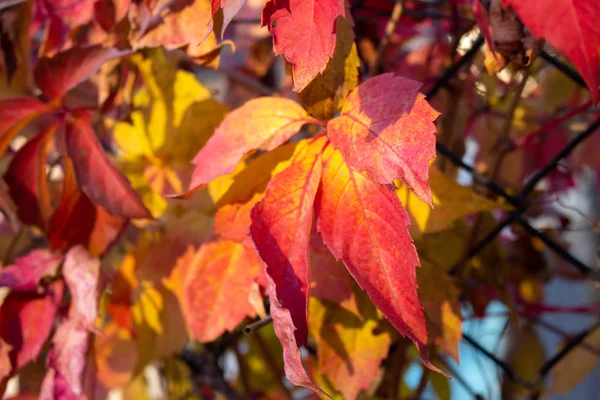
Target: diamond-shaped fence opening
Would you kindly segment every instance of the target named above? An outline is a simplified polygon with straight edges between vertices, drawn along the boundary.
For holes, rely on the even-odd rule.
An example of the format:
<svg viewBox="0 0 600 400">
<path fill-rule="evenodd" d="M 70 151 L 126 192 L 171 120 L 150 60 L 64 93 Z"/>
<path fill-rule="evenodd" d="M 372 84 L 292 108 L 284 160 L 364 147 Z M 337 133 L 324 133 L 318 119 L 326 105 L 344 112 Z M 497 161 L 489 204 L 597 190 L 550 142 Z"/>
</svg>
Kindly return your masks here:
<svg viewBox="0 0 600 400">
<path fill-rule="evenodd" d="M 461 156 L 448 149 L 444 144 L 437 142 L 437 155 L 445 158 L 457 167 L 471 174 L 474 181 L 484 186 L 495 195 L 501 197 L 516 209 L 470 247 L 466 256 L 461 260 L 462 264 L 478 254 L 500 234 L 503 229 L 513 224 L 519 225 L 530 235 L 538 239 L 558 256 L 565 261 L 582 275 L 595 281 L 600 281 L 600 274 L 575 257 L 553 239 L 530 224 L 523 216 L 528 206 L 527 200 L 537 184 L 557 168 L 563 160 L 567 157 L 584 141 L 600 129 L 600 119 L 596 119 L 583 131 L 577 135 L 552 158 L 549 162 L 530 177 L 519 194 L 511 195 L 497 182 L 480 173 L 472 166 L 464 162 Z M 600 321 L 575 335 L 557 352 L 544 363 L 533 382 L 522 377 L 507 363 L 489 351 L 474 338 L 467 334 L 463 334 L 464 342 L 470 345 L 479 353 L 494 363 L 510 381 L 527 389 L 531 389 L 542 383 L 554 367 L 572 351 L 579 346 L 585 345 L 584 340 L 597 329 L 600 329 Z M 428 98 L 432 98 L 457 75 L 462 68 L 468 65 L 484 43 L 483 37 L 479 36 L 468 51 L 455 63 L 449 67 L 426 94 Z M 539 57 L 560 71 L 579 85 L 585 88 L 585 83 L 576 71 L 543 50 Z M 469 383 L 452 370 L 456 379 L 476 398 L 482 398 L 474 390 L 469 388 Z M 449 273 L 456 274 L 460 265 L 456 265 Z"/>
</svg>

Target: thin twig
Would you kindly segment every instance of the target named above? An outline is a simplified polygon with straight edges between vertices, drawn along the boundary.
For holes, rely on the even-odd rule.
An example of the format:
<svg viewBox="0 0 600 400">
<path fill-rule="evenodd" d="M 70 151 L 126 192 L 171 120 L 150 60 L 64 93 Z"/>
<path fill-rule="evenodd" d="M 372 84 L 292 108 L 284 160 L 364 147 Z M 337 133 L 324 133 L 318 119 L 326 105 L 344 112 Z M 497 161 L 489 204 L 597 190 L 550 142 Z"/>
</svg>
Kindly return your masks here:
<svg viewBox="0 0 600 400">
<path fill-rule="evenodd" d="M 250 324 L 249 324 L 242 329 L 242 332 L 247 335 L 251 335 L 252 334 L 261 328 L 269 324 L 273 321 L 271 316 L 270 315 L 265 318 Z"/>
<path fill-rule="evenodd" d="M 370 71 L 371 76 L 377 75 L 380 72 L 382 59 L 385 51 L 390 41 L 392 35 L 395 30 L 398 23 L 402 14 L 403 8 L 403 0 L 396 0 L 393 8 L 392 13 L 387 23 L 384 34 L 379 44 L 375 58 L 371 66 Z"/>
</svg>

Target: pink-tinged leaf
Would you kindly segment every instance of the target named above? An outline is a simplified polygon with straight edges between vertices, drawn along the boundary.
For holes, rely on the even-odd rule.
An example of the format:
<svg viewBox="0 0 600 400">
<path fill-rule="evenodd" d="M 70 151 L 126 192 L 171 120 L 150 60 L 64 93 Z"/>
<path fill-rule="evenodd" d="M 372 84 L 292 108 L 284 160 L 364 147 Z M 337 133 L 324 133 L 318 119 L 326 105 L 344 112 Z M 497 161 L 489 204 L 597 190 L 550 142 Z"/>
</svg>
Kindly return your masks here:
<svg viewBox="0 0 600 400">
<path fill-rule="evenodd" d="M 314 200 L 319 185 L 321 172 L 321 158 L 318 154 L 303 157 L 272 178 L 266 190 L 264 199 L 256 204 L 251 213 L 252 223 L 250 229 L 253 241 L 261 257 L 267 266 L 267 272 L 274 282 L 278 299 L 282 306 L 289 310 L 295 328 L 296 342 L 300 345 L 306 345 L 308 333 L 309 261 L 309 242 Z"/>
<path fill-rule="evenodd" d="M 10 265 L 2 269 L 0 276 L 0 287 L 7 287 L 18 292 L 38 292 L 40 289 L 39 283 L 44 277 L 55 275 L 59 266 L 63 259 L 63 256 L 59 254 L 54 254 L 47 250 L 43 249 L 33 250 L 25 256 L 17 258 L 14 265 Z"/>
<path fill-rule="evenodd" d="M 323 161 L 322 186 L 317 196 L 316 205 L 317 225 L 325 243 L 335 257 L 342 260 L 361 288 L 367 292 L 375 305 L 401 334 L 411 339 L 417 346 L 425 363 L 431 367 L 426 357 L 427 332 L 426 323 L 417 293 L 416 269 L 419 265 L 418 256 L 407 228 L 410 223 L 410 219 L 395 193 L 384 186 L 373 182 L 345 163 L 340 152 L 329 146 L 324 150 Z"/>
<path fill-rule="evenodd" d="M 130 53 L 130 50 L 120 50 L 114 47 L 104 47 L 97 45 L 88 47 L 75 47 L 63 52 L 56 54 L 53 58 L 45 57 L 39 60 L 34 71 L 35 79 L 38 86 L 44 95 L 51 100 L 62 97 L 68 91 L 89 78 L 102 67 L 104 63 L 110 60 Z"/>
<path fill-rule="evenodd" d="M 94 133 L 91 123 L 90 114 L 81 112 L 76 114 L 74 119 L 67 124 L 66 139 L 67 154 L 72 159 L 78 184 L 81 189 L 91 200 L 100 205 L 112 214 L 132 218 L 151 218 L 151 214 L 145 207 L 137 195 L 132 189 L 126 178 L 115 169 L 107 159 Z"/>
<path fill-rule="evenodd" d="M 253 283 L 259 274 L 263 265 L 255 250 L 245 247 L 241 244 L 225 240 L 203 244 L 194 255 L 187 253 L 182 258 L 189 263 L 182 289 L 181 299 L 183 312 L 190 330 L 195 339 L 202 342 L 208 342 L 216 339 L 226 331 L 232 331 L 246 316 L 254 316 L 254 310 L 248 300 Z M 187 268 L 183 265 L 179 264 L 181 268 Z"/>
<path fill-rule="evenodd" d="M 221 36 L 222 38 L 227 27 L 237 13 L 242 9 L 245 4 L 247 0 L 211 0 L 212 15 L 215 15 L 219 8 L 223 8 L 223 15 L 224 17 L 221 32 Z"/>
<path fill-rule="evenodd" d="M 42 347 L 48 338 L 52 328 L 57 309 L 62 297 L 64 285 L 61 280 L 49 285 L 47 292 L 41 295 L 31 293 L 11 292 L 3 302 L 0 308 L 0 340 L 12 347 L 9 354 L 14 373 L 30 361 L 37 357 Z"/>
<path fill-rule="evenodd" d="M 63 269 L 63 274 L 72 297 L 72 311 L 69 319 L 79 322 L 89 330 L 93 330 L 98 313 L 98 282 L 100 275 L 100 263 L 99 259 L 93 256 L 81 246 L 75 246 L 66 254 Z"/>
<path fill-rule="evenodd" d="M 4 176 L 6 182 L 9 188 L 9 193 L 17 207 L 18 217 L 26 224 L 35 225 L 44 229 L 52 211 L 50 196 L 46 174 L 46 163 L 48 143 L 58 127 L 57 125 L 53 125 L 38 135 L 17 152 Z"/>
<path fill-rule="evenodd" d="M 50 368 L 43 382 L 40 399 L 67 399 L 74 398 L 79 399 L 83 391 L 83 384 L 84 372 L 86 365 L 86 358 L 89 345 L 89 332 L 75 320 L 69 319 L 61 324 L 57 329 L 52 342 L 53 346 L 50 352 L 48 364 Z"/>
<path fill-rule="evenodd" d="M 93 16 L 95 0 L 43 0 L 35 2 L 36 10 L 36 17 L 46 19 L 51 16 L 54 16 L 74 27 L 89 23 Z"/>
<path fill-rule="evenodd" d="M 267 26 L 273 37 L 274 47 L 276 54 L 283 54 L 288 61 L 292 64 L 295 92 L 300 92 L 319 74 L 323 72 L 334 52 L 336 41 L 336 21 L 338 17 L 345 15 L 345 0 L 269 0 L 264 6 L 262 13 L 262 25 Z"/>
<path fill-rule="evenodd" d="M 266 275 L 267 283 L 267 290 L 270 301 L 270 314 L 273 320 L 274 330 L 277 337 L 282 345 L 285 375 L 290 382 L 296 385 L 306 387 L 329 398 L 331 397 L 314 383 L 308 375 L 303 365 L 300 350 L 295 338 L 295 327 L 289 310 L 283 307 L 278 301 L 275 284 L 268 274 Z"/>
<path fill-rule="evenodd" d="M 39 397 L 35 397 L 39 400 L 81 400 L 81 396 L 77 396 L 72 392 L 66 379 L 58 372 L 54 369 L 50 368 L 47 372 L 42 383 Z"/>
<path fill-rule="evenodd" d="M 14 138 L 26 125 L 43 112 L 49 110 L 49 106 L 34 97 L 20 97 L 0 100 L 0 155 L 3 155 L 10 143 Z"/>
<path fill-rule="evenodd" d="M 208 183 L 218 177 L 232 172 L 245 154 L 256 149 L 265 150 L 272 150 L 285 142 L 298 132 L 304 124 L 312 122 L 317 123 L 299 104 L 290 99 L 271 97 L 264 97 L 251 100 L 229 114 L 193 160 L 196 167 L 192 177 L 191 190 Z"/>
<path fill-rule="evenodd" d="M 592 98 L 596 104 L 600 101 L 599 77 L 600 73 L 600 21 L 600 8 L 596 1 L 584 0 L 502 0 L 503 4 L 512 7 L 525 26 L 538 38 L 543 38 L 551 45 L 566 55 L 569 59 L 578 69 L 590 90 Z"/>
<path fill-rule="evenodd" d="M 439 114 L 427 102 L 424 95 L 418 93 L 421 83 L 388 73 L 369 79 L 351 92 L 345 100 L 340 116 L 329 121 L 327 128 L 332 145 L 342 153 L 345 161 L 358 171 L 365 172 L 373 180 L 382 184 L 390 184 L 397 178 L 402 180 L 415 194 L 421 200 L 432 205 L 432 196 L 428 181 L 429 177 L 429 161 L 435 157 L 435 126 L 433 122 Z"/>
</svg>

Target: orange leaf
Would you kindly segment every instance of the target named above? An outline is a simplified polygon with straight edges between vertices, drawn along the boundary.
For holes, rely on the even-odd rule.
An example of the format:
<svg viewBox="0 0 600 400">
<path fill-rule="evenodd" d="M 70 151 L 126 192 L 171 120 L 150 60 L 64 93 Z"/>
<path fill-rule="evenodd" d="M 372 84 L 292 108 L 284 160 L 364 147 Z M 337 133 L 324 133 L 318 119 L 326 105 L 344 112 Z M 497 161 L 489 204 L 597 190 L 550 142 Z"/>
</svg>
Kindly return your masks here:
<svg viewBox="0 0 600 400">
<path fill-rule="evenodd" d="M 227 330 L 231 331 L 247 316 L 254 316 L 254 310 L 248 300 L 252 284 L 258 275 L 262 267 L 262 263 L 253 249 L 249 249 L 237 243 L 225 240 L 203 244 L 191 260 L 183 287 L 182 300 L 182 309 L 192 335 L 199 341 L 206 342 L 214 340 Z"/>
<path fill-rule="evenodd" d="M 267 150 L 272 150 L 285 142 L 299 131 L 303 125 L 310 122 L 317 123 L 299 104 L 289 99 L 270 97 L 265 97 L 251 100 L 229 114 L 194 159 L 193 162 L 196 166 L 192 179 L 190 190 L 207 183 L 220 176 L 232 172 L 245 154 L 256 149 Z"/>
<path fill-rule="evenodd" d="M 342 153 L 346 162 L 359 171 L 365 171 L 368 176 L 375 181 L 384 184 L 391 184 L 397 177 L 407 184 L 420 200 L 432 205 L 432 196 L 428 181 L 429 173 L 429 160 L 435 157 L 435 126 L 433 122 L 439 114 L 427 102 L 424 95 L 419 93 L 420 83 L 388 73 L 369 79 L 351 92 L 344 103 L 340 116 L 329 121 L 327 128 L 329 137 L 334 147 Z"/>
<path fill-rule="evenodd" d="M 321 158 L 319 153 L 315 155 L 308 155 L 293 163 L 283 171 L 273 177 L 268 186 L 263 200 L 257 204 L 252 211 L 252 224 L 250 228 L 253 240 L 260 255 L 267 265 L 267 272 L 275 283 L 277 296 L 282 306 L 289 310 L 295 327 L 296 342 L 301 345 L 306 345 L 308 330 L 307 326 L 308 310 L 309 241 L 313 210 L 313 204 L 320 180 L 321 170 Z"/>
<path fill-rule="evenodd" d="M 343 260 L 347 268 L 357 282 L 369 295 L 375 304 L 398 331 L 412 340 L 417 346 L 425 363 L 432 368 L 425 355 L 427 336 L 426 323 L 417 293 L 416 268 L 419 264 L 418 256 L 407 228 L 410 222 L 409 217 L 394 192 L 370 180 L 345 163 L 340 152 L 329 146 L 324 150 L 323 163 L 322 188 L 316 202 L 316 211 L 318 228 L 322 235 L 324 242 L 336 258 Z"/>
</svg>

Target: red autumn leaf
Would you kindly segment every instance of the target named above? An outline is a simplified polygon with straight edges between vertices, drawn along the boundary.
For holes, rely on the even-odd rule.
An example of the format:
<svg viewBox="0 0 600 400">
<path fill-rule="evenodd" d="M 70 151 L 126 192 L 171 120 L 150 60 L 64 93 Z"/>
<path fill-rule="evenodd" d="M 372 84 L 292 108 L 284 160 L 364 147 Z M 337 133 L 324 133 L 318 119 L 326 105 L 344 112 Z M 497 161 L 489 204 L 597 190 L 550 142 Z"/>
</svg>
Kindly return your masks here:
<svg viewBox="0 0 600 400">
<path fill-rule="evenodd" d="M 19 150 L 13 159 L 4 177 L 9 189 L 10 195 L 17 207 L 17 213 L 22 222 L 44 229 L 52 211 L 50 196 L 46 175 L 47 146 L 58 125 L 53 125 L 38 135 Z"/>
<path fill-rule="evenodd" d="M 270 314 L 273 320 L 274 331 L 282 346 L 283 350 L 284 369 L 286 378 L 292 383 L 296 385 L 306 387 L 318 393 L 320 393 L 330 398 L 323 390 L 314 383 L 308 375 L 303 365 L 300 350 L 295 338 L 295 327 L 289 310 L 283 307 L 278 301 L 275 284 L 268 274 L 266 275 L 267 283 L 267 290 L 270 301 Z"/>
<path fill-rule="evenodd" d="M 265 193 L 265 197 L 255 206 L 251 213 L 252 223 L 250 229 L 254 243 L 261 257 L 267 266 L 267 271 L 275 285 L 277 297 L 282 306 L 289 310 L 295 328 L 296 342 L 300 345 L 306 345 L 308 333 L 309 263 L 309 242 L 314 200 L 319 185 L 322 165 L 320 154 L 314 155 L 308 154 L 272 178 Z"/>
<path fill-rule="evenodd" d="M 256 149 L 265 150 L 272 150 L 285 142 L 298 132 L 304 124 L 312 122 L 317 123 L 300 105 L 293 100 L 273 97 L 264 97 L 249 101 L 239 108 L 228 114 L 212 136 L 192 161 L 196 166 L 190 187 L 191 190 L 208 183 L 217 177 L 232 172 L 245 154 Z"/>
<path fill-rule="evenodd" d="M 329 121 L 327 128 L 332 145 L 342 153 L 346 162 L 358 171 L 364 171 L 371 179 L 382 184 L 391 184 L 396 177 L 408 185 L 419 199 L 432 205 L 432 196 L 428 181 L 429 173 L 429 161 L 435 157 L 435 126 L 433 122 L 439 114 L 428 104 L 423 95 L 419 93 L 420 83 L 388 73 L 370 79 L 351 92 L 345 100 L 340 116 Z"/>
<path fill-rule="evenodd" d="M 273 37 L 274 49 L 276 54 L 283 54 L 288 61 L 293 65 L 294 92 L 300 92 L 319 74 L 323 72 L 334 52 L 336 41 L 336 21 L 338 17 L 345 15 L 345 2 L 341 0 L 269 0 L 264 6 L 262 13 L 262 25 L 267 26 Z"/>
<path fill-rule="evenodd" d="M 84 24 L 90 21 L 93 17 L 95 0 L 39 0 L 35 2 L 37 17 L 46 19 L 52 16 L 59 18 L 70 25 L 76 26 Z"/>
<path fill-rule="evenodd" d="M 94 205 L 84 193 L 80 191 L 76 183 L 72 163 L 69 158 L 65 158 L 64 167 L 63 193 L 61 201 L 51 217 L 48 226 L 47 236 L 51 247 L 56 250 L 65 250 L 79 244 L 86 246 L 92 255 L 101 255 L 116 239 L 124 228 L 125 222 L 124 218 L 112 215 L 106 212 L 102 207 Z"/>
<path fill-rule="evenodd" d="M 245 4 L 247 0 L 211 0 L 211 5 L 213 18 L 219 8 L 222 8 L 224 17 L 221 32 L 222 38 L 227 27 L 237 13 L 242 9 Z"/>
<path fill-rule="evenodd" d="M 31 293 L 11 292 L 3 302 L 0 308 L 0 339 L 13 348 L 9 353 L 14 373 L 30 361 L 36 358 L 49 335 L 53 325 L 58 306 L 62 297 L 64 285 L 61 280 L 49 285 L 47 292 L 41 295 Z"/>
<path fill-rule="evenodd" d="M 23 292 L 38 292 L 40 288 L 39 283 L 44 277 L 55 275 L 59 266 L 63 259 L 63 256 L 59 254 L 54 254 L 44 249 L 32 250 L 28 255 L 17 258 L 14 265 L 10 265 L 3 268 L 0 274 L 0 287 L 8 287 L 14 291 Z"/>
<path fill-rule="evenodd" d="M 145 207 L 137 195 L 132 189 L 124 176 L 119 173 L 108 161 L 92 129 L 91 118 L 88 113 L 77 113 L 74 119 L 67 124 L 66 141 L 66 150 L 73 163 L 78 184 L 81 189 L 92 201 L 106 209 L 110 214 L 132 218 L 151 218 L 151 214 Z"/>
<path fill-rule="evenodd" d="M 592 98 L 596 104 L 600 101 L 599 77 L 600 75 L 600 27 L 598 23 L 600 19 L 600 8 L 596 1 L 552 0 L 537 1 L 517 0 L 502 0 L 503 4 L 513 8 L 525 26 L 538 38 L 543 38 L 551 45 L 566 55 L 569 59 L 578 69 L 590 90 Z"/>
<path fill-rule="evenodd" d="M 98 314 L 98 282 L 100 275 L 100 263 L 99 259 L 93 256 L 81 246 L 75 246 L 66 254 L 63 269 L 63 275 L 72 297 L 71 306 L 72 309 L 70 319 L 79 323 L 84 327 L 92 331 Z"/>
<path fill-rule="evenodd" d="M 49 369 L 43 382 L 40 397 L 41 400 L 65 399 L 79 399 L 83 391 L 83 377 L 86 364 L 86 357 L 89 345 L 89 332 L 75 320 L 69 319 L 61 324 L 58 328 L 52 341 L 52 348 L 49 355 Z"/>
<path fill-rule="evenodd" d="M 237 243 L 225 240 L 203 244 L 191 260 L 183 286 L 182 301 L 183 312 L 191 332 L 195 339 L 202 342 L 208 342 L 214 340 L 226 331 L 232 331 L 245 317 L 254 315 L 254 311 L 248 300 L 252 284 L 261 271 L 262 263 L 255 251 Z"/>
<path fill-rule="evenodd" d="M 37 99 L 32 97 L 21 97 L 15 98 L 0 100 L 0 155 L 3 154 L 12 140 L 26 125 L 43 112 L 48 110 L 48 106 L 44 103 Z"/>
<path fill-rule="evenodd" d="M 325 243 L 337 259 L 341 259 L 357 282 L 369 295 L 373 302 L 399 332 L 413 341 L 418 347 L 425 362 L 430 366 L 426 358 L 427 328 L 421 305 L 417 293 L 416 268 L 419 264 L 418 256 L 407 228 L 410 223 L 410 219 L 395 193 L 387 188 L 370 180 L 345 163 L 340 152 L 329 146 L 324 151 L 323 160 L 322 189 L 317 197 L 316 204 L 317 225 Z"/>
<path fill-rule="evenodd" d="M 68 91 L 89 78 L 102 67 L 104 63 L 110 60 L 130 53 L 130 50 L 122 50 L 112 47 L 104 47 L 97 45 L 88 47 L 75 47 L 55 55 L 54 57 L 45 57 L 40 59 L 37 64 L 34 73 L 36 82 L 41 91 L 48 99 L 53 100 L 61 97 Z"/>
</svg>

